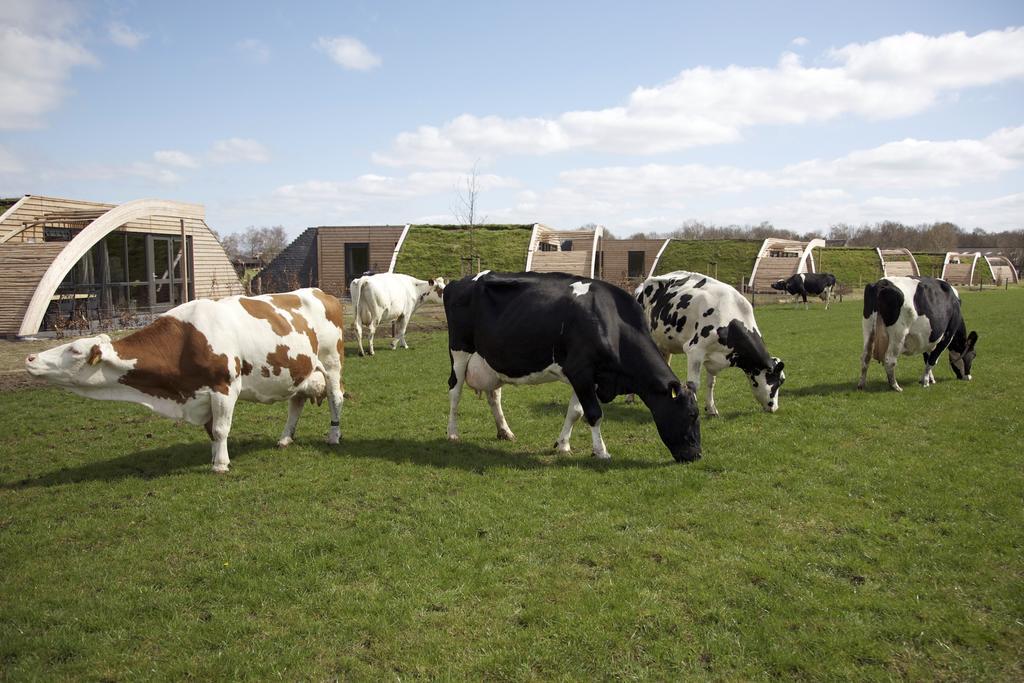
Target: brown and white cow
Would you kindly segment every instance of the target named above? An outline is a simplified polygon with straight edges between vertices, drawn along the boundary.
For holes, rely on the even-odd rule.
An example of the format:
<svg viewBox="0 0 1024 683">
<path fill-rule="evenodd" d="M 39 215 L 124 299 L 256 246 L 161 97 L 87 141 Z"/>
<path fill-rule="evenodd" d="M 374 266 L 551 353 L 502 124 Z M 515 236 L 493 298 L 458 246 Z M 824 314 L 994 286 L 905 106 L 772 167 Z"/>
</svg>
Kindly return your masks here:
<svg viewBox="0 0 1024 683">
<path fill-rule="evenodd" d="M 249 297 L 234 296 L 215 301 L 200 299 L 175 307 L 144 328 L 115 342 L 105 335 L 79 339 L 26 358 L 27 372 L 82 396 L 139 403 L 164 416 L 204 426 L 212 439 L 213 472 L 226 472 L 229 467 L 227 440 L 237 399 L 267 403 L 289 399 L 289 415 L 278 444 L 281 448 L 291 444 L 305 400 L 329 401 L 332 419 L 327 441 L 335 445 L 340 439 L 340 416 L 343 400 L 342 384 L 343 346 L 341 301 L 317 289 L 304 289 L 289 293 Z"/>
</svg>

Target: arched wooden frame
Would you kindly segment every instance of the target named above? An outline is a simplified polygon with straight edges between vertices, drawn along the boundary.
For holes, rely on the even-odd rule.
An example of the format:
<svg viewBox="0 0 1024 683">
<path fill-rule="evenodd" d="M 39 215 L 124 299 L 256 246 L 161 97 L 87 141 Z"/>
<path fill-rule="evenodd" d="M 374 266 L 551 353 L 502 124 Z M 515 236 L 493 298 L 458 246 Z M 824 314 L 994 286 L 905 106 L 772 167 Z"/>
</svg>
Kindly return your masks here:
<svg viewBox="0 0 1024 683">
<path fill-rule="evenodd" d="M 27 309 L 19 333 L 22 337 L 38 332 L 52 297 L 67 274 L 91 248 L 108 234 L 126 223 L 153 216 L 168 216 L 179 219 L 204 219 L 205 215 L 202 205 L 154 199 L 142 199 L 129 202 L 113 208 L 89 224 L 70 241 L 48 267 L 35 291 Z"/>
</svg>

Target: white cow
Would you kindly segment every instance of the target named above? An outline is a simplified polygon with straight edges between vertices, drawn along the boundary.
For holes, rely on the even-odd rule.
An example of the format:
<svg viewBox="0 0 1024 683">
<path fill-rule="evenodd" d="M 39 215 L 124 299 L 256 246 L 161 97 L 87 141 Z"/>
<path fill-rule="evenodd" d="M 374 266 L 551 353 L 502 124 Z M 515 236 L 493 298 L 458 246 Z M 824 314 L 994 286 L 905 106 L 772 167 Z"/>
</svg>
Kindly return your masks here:
<svg viewBox="0 0 1024 683">
<path fill-rule="evenodd" d="M 360 277 L 353 280 L 350 286 L 353 308 L 354 325 L 359 345 L 360 355 L 365 355 L 363 345 L 363 324 L 369 327 L 369 355 L 374 355 L 374 339 L 376 330 L 380 323 L 398 321 L 398 336 L 390 343 L 393 350 L 400 344 L 404 348 L 409 348 L 404 336 L 411 316 L 423 303 L 430 301 L 441 303 L 445 282 L 443 278 L 421 280 L 408 275 L 396 273 L 380 273 Z"/>
<path fill-rule="evenodd" d="M 304 289 L 289 293 L 251 297 L 233 296 L 216 301 L 201 299 L 180 305 L 157 318 L 151 325 L 114 342 L 106 335 L 84 338 L 26 357 L 27 372 L 85 397 L 140 403 L 163 416 L 205 426 L 212 441 L 213 472 L 229 471 L 227 440 L 237 399 L 269 403 L 289 399 L 289 415 L 278 445 L 283 448 L 291 443 L 306 400 L 329 400 L 332 418 L 327 442 L 338 444 L 343 397 L 341 376 L 344 356 L 341 301 L 317 289 Z"/>
<path fill-rule="evenodd" d="M 699 273 L 676 271 L 648 279 L 635 290 L 636 297 L 642 307 L 656 345 L 668 359 L 672 353 L 686 353 L 689 381 L 699 386 L 702 367 L 707 373 L 706 413 L 710 416 L 718 415 L 714 400 L 714 387 L 717 374 L 727 367 L 739 367 L 748 377 L 755 397 L 766 412 L 775 412 L 779 405 L 779 390 L 785 379 L 784 362 L 768 354 L 755 320 L 751 303 L 731 286 Z"/>
</svg>

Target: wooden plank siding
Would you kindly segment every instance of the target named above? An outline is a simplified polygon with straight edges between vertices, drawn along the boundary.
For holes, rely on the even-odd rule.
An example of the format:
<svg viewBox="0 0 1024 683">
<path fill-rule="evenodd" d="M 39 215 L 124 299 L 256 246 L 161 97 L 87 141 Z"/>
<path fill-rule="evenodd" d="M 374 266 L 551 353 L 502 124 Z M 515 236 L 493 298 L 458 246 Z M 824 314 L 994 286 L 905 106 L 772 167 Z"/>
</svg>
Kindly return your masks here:
<svg viewBox="0 0 1024 683">
<path fill-rule="evenodd" d="M 643 281 L 649 274 L 655 258 L 666 240 L 616 240 L 602 239 L 599 246 L 600 251 L 599 264 L 600 271 L 595 273 L 600 279 L 610 282 L 631 291 L 631 286 Z M 629 277 L 628 266 L 628 254 L 632 251 L 644 251 L 644 263 L 639 277 Z"/>
<path fill-rule="evenodd" d="M 47 267 L 63 248 L 65 243 L 19 243 L 17 244 L 0 244 L 0 335 L 15 335 L 19 331 L 25 311 Z"/>
<path fill-rule="evenodd" d="M 7 241 L 0 244 L 0 279 L 0 317 L 3 327 L 0 334 L 16 334 L 35 290 L 51 263 L 70 242 L 44 242 L 43 226 L 35 226 L 22 230 L 23 223 L 36 221 L 42 216 L 56 212 L 81 211 L 95 212 L 113 209 L 116 205 L 78 200 L 30 195 L 0 226 L 0 239 L 7 237 Z M 193 272 L 191 278 L 196 298 L 215 298 L 244 293 L 235 271 L 221 245 L 202 219 L 185 218 L 185 232 L 191 239 Z M 179 236 L 181 232 L 180 219 L 172 216 L 152 216 L 145 219 L 127 222 L 110 233 L 147 233 Z M 90 221 L 65 224 L 76 230 L 86 227 Z M 18 276 L 7 275 L 10 266 Z M 15 329 L 10 329 L 11 321 L 17 318 Z M 16 277 L 22 277 L 23 283 L 15 282 Z"/>
<path fill-rule="evenodd" d="M 347 294 L 347 280 L 345 270 L 345 245 L 351 243 L 367 243 L 369 247 L 369 261 L 370 269 L 376 272 L 387 272 L 396 246 L 405 226 L 388 226 L 322 226 L 318 228 L 318 250 L 317 261 L 319 276 L 319 287 L 326 292 L 339 296 Z M 358 277 L 362 272 L 353 274 Z"/>
</svg>

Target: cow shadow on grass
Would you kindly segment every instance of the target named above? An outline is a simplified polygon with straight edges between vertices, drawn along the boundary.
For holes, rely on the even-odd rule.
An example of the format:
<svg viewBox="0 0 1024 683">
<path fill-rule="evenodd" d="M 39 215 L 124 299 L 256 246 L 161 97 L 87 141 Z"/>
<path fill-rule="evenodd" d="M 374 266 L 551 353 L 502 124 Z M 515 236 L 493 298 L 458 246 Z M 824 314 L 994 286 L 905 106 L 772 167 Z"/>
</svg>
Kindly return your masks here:
<svg viewBox="0 0 1024 683">
<path fill-rule="evenodd" d="M 568 455 L 556 454 L 550 449 L 535 453 L 508 452 L 512 446 L 490 446 L 464 441 L 454 443 L 441 439 L 415 441 L 408 439 L 343 439 L 339 445 L 329 445 L 317 437 L 298 440 L 291 448 L 278 450 L 271 439 L 239 439 L 229 441 L 232 471 L 235 475 L 246 472 L 246 460 L 256 452 L 265 451 L 270 458 L 288 459 L 294 451 L 314 451 L 326 467 L 339 458 L 378 459 L 400 464 L 407 463 L 437 468 L 454 468 L 481 475 L 492 469 L 525 470 L 568 467 L 598 471 L 633 469 L 654 469 L 676 465 L 666 452 L 664 460 L 641 461 L 619 458 L 604 462 L 588 456 L 579 449 Z M 0 485 L 0 490 L 14 490 L 27 487 L 49 487 L 88 482 L 112 482 L 127 479 L 152 479 L 190 472 L 208 472 L 211 456 L 209 443 L 193 442 L 135 452 L 74 467 L 66 467 Z M 256 465 L 250 465 L 249 472 L 256 471 Z"/>
<path fill-rule="evenodd" d="M 840 394 L 873 393 L 891 391 L 886 380 L 868 381 L 864 390 L 857 390 L 857 382 L 856 378 L 850 381 L 846 381 L 802 386 L 790 388 L 787 384 L 783 389 L 783 400 L 788 396 L 828 396 Z"/>
</svg>

